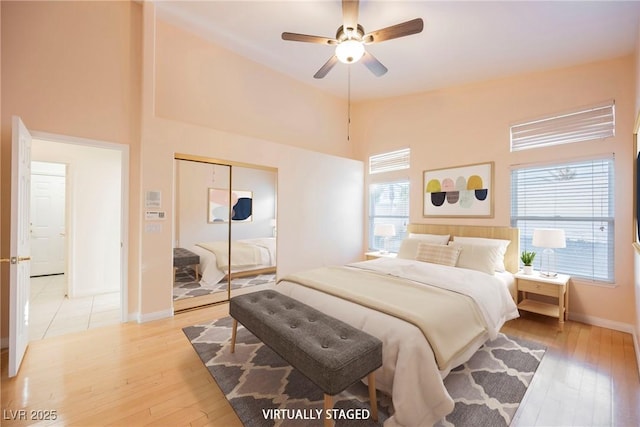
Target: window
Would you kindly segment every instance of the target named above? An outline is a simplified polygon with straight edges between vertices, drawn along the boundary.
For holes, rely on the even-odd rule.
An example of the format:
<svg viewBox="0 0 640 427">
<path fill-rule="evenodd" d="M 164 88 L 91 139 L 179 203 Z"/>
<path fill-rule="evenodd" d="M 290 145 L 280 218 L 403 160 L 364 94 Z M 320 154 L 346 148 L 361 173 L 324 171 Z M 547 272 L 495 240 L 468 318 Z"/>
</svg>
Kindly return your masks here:
<svg viewBox="0 0 640 427">
<path fill-rule="evenodd" d="M 521 250 L 533 250 L 540 253 L 540 248 L 533 248 L 531 243 L 533 228 L 560 228 L 565 230 L 567 244 L 566 248 L 556 250 L 557 271 L 577 277 L 610 283 L 614 281 L 614 160 L 613 157 L 605 159 L 586 160 L 569 163 L 513 169 L 511 176 L 511 198 L 512 202 L 511 225 L 520 229 L 520 242 Z"/>
<path fill-rule="evenodd" d="M 385 249 L 391 252 L 398 252 L 400 244 L 406 233 L 406 227 L 409 220 L 409 180 L 392 182 L 378 183 L 371 184 L 369 188 L 369 248 L 376 250 Z M 392 224 L 395 228 L 395 236 L 386 238 L 374 235 L 374 229 L 376 224 Z"/>
<path fill-rule="evenodd" d="M 511 127 L 511 151 L 516 151 L 590 140 L 607 138 L 615 135 L 615 104 L 612 100 L 604 103 L 554 116 L 517 124 Z"/>
<path fill-rule="evenodd" d="M 407 169 L 410 167 L 410 149 L 408 148 L 391 152 L 374 155 L 369 158 L 369 173 L 373 174 L 393 171 Z"/>
</svg>

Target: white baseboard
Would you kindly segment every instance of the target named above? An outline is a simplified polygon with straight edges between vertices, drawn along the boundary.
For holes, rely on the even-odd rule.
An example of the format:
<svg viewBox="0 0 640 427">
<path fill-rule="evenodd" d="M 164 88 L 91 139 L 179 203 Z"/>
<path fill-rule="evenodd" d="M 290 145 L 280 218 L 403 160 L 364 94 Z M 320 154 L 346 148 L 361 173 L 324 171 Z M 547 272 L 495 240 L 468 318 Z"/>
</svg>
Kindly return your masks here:
<svg viewBox="0 0 640 427">
<path fill-rule="evenodd" d="M 173 317 L 174 313 L 172 308 L 167 310 L 165 310 L 151 313 L 147 313 L 143 314 L 139 313 L 134 314 L 135 318 L 133 319 L 139 323 L 144 323 L 152 321 L 157 320 Z"/>
<path fill-rule="evenodd" d="M 621 322 L 614 321 L 593 316 L 575 313 L 569 313 L 569 319 L 580 322 L 609 329 L 615 330 L 631 334 L 635 336 L 635 329 L 633 325 Z"/>
<path fill-rule="evenodd" d="M 634 325 L 621 322 L 613 321 L 592 316 L 574 313 L 569 313 L 568 319 L 588 324 L 601 327 L 619 331 L 631 334 L 633 339 L 639 378 L 640 376 L 640 338 L 639 331 L 636 331 Z"/>
</svg>

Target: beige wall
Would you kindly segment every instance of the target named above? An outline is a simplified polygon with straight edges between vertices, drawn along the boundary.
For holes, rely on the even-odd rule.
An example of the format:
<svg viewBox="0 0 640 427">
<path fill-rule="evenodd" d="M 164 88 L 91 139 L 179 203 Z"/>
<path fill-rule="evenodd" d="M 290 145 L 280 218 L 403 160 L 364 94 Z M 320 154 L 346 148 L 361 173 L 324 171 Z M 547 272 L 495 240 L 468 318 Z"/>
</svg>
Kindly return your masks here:
<svg viewBox="0 0 640 427">
<path fill-rule="evenodd" d="M 330 120 L 322 124 L 326 130 L 318 136 L 316 122 L 308 117 L 323 117 L 327 108 L 331 110 L 330 115 L 341 108 L 342 100 L 323 96 L 320 104 L 313 102 L 320 95 L 314 90 L 274 75 L 261 66 L 193 39 L 191 35 L 155 20 L 153 4 L 145 3 L 144 10 L 143 115 L 141 177 L 141 190 L 159 190 L 171 200 L 173 177 L 169 172 L 174 166 L 174 153 L 179 153 L 271 167 L 278 169 L 278 275 L 323 265 L 339 264 L 360 259 L 362 253 L 363 189 L 363 167 L 362 162 L 346 158 L 352 147 L 344 141 L 341 131 L 343 120 Z M 211 98 L 209 102 L 220 103 L 230 114 L 247 114 L 244 120 L 226 116 L 241 129 L 215 129 L 218 119 L 202 116 L 196 124 L 179 111 L 167 108 L 175 95 L 183 109 L 196 113 L 203 99 L 197 91 L 189 91 L 189 96 L 175 94 L 173 89 L 164 86 L 179 83 L 154 76 L 188 74 L 195 70 L 208 69 L 212 56 L 239 65 L 235 72 L 251 89 L 250 93 L 242 92 L 242 84 L 236 85 L 237 95 L 231 94 L 225 99 Z M 173 217 L 170 211 L 168 219 L 161 232 L 146 232 L 146 224 L 142 225 L 141 243 L 142 261 L 140 286 L 141 304 L 139 312 L 142 321 L 166 315 L 171 310 L 172 246 L 170 225 Z M 287 116 L 291 118 L 289 128 L 298 139 L 287 138 L 283 133 L 265 126 L 265 122 Z M 167 61 L 168 52 L 175 52 L 175 42 L 183 39 L 181 49 L 188 51 L 189 71 L 180 70 L 185 63 Z M 221 82 L 212 83 L 208 73 L 190 75 L 195 81 L 188 84 L 208 90 Z M 281 104 L 270 108 L 274 91 L 278 93 Z M 255 120 L 255 108 L 260 109 L 267 119 Z M 172 118 L 160 117 L 157 111 L 171 111 Z M 160 34 L 164 31 L 172 32 L 170 40 Z M 251 135 L 273 135 L 268 139 Z M 262 80 L 265 87 L 253 83 Z M 335 150 L 345 157 L 335 157 Z M 286 102 L 294 96 L 298 101 Z M 301 109 L 301 100 L 307 104 Z M 162 208 L 172 209 L 170 204 Z"/>
<path fill-rule="evenodd" d="M 351 145 L 347 143 L 342 110 L 347 109 L 343 100 L 320 94 L 317 90 L 283 78 L 252 62 L 194 39 L 189 33 L 168 27 L 156 34 L 154 7 L 148 2 L 20 2 L 2 1 L 2 10 L 2 183 L 1 202 L 4 207 L 10 201 L 10 115 L 20 115 L 30 130 L 129 145 L 130 153 L 128 292 L 129 318 L 146 320 L 171 313 L 171 223 L 173 204 L 173 157 L 176 152 L 261 164 L 279 168 L 279 208 L 290 206 L 288 213 L 279 212 L 281 221 L 290 220 L 279 230 L 281 239 L 290 238 L 291 245 L 279 245 L 283 258 L 287 252 L 294 255 L 289 263 L 280 263 L 284 271 L 327 263 L 338 263 L 360 257 L 362 235 L 362 166 L 360 162 L 330 155 L 350 156 Z M 317 196 L 327 186 L 336 185 L 334 177 L 343 178 L 351 186 L 337 192 L 337 202 L 355 201 L 357 207 L 349 212 L 342 223 L 328 234 L 331 240 L 322 240 L 322 229 L 309 226 L 326 206 L 332 206 L 331 192 Z M 142 216 L 142 190 L 161 189 L 169 217 L 160 233 L 147 233 Z M 190 83 L 204 88 L 209 106 L 220 118 L 197 115 L 204 99 L 192 85 L 186 96 L 168 85 L 185 86 L 182 76 L 193 79 L 182 63 L 168 63 L 168 55 L 175 54 L 176 44 L 188 52 L 190 70 L 207 70 Z M 225 94 L 226 98 L 207 96 L 225 84 L 221 81 L 209 82 L 212 61 L 236 65 L 236 77 L 243 76 Z M 2 338 L 8 335 L 8 267 L 2 266 Z M 4 237 L 9 235 L 9 217 L 3 208 L 0 229 Z M 300 253 L 295 244 L 309 243 L 317 255 Z M 340 246 L 335 244 L 344 235 L 353 235 L 352 241 Z M 2 256 L 8 251 L 8 239 L 2 240 Z M 307 201 L 312 212 L 297 205 Z M 298 179 L 307 172 L 310 182 Z M 281 102 L 274 106 L 274 92 Z M 181 110 L 172 109 L 175 99 Z M 326 220 L 337 221 L 330 214 Z M 156 108 L 164 117 L 156 116 Z M 156 55 L 165 61 L 156 62 Z"/>
<path fill-rule="evenodd" d="M 124 2 L 22 2 L 2 1 L 2 13 L 2 132 L 1 137 L 2 151 L 1 202 L 3 207 L 10 203 L 11 115 L 20 115 L 28 128 L 37 131 L 129 145 L 132 164 L 139 162 L 140 56 L 141 8 L 139 4 Z M 2 338 L 8 335 L 8 304 L 9 268 L 3 263 L 0 276 L 2 308 Z M 8 256 L 10 221 L 8 209 L 1 210 L 0 228 L 3 238 L 0 249 L 3 256 Z M 136 245 L 138 231 L 133 223 L 130 227 L 130 272 L 138 268 Z M 135 185 L 130 192 L 130 204 L 134 210 L 140 203 Z M 131 181 L 137 183 L 137 168 L 132 168 Z M 135 297 L 136 293 L 132 292 L 131 304 L 136 304 Z M 133 273 L 129 278 L 130 283 L 136 283 Z"/>
<path fill-rule="evenodd" d="M 237 55 L 162 21 L 158 21 L 156 36 L 157 45 L 156 56 L 155 116 L 257 138 L 265 139 L 344 157 L 352 157 L 352 146 L 347 140 L 347 101 L 327 94 Z"/>
<path fill-rule="evenodd" d="M 408 174 L 411 181 L 411 221 L 422 222 L 510 225 L 510 166 L 515 165 L 615 153 L 616 247 L 615 287 L 592 286 L 574 280 L 571 289 L 570 312 L 574 319 L 601 321 L 628 329 L 634 324 L 633 279 L 631 243 L 633 239 L 632 217 L 633 165 L 629 160 L 633 155 L 633 129 L 635 105 L 634 57 L 623 58 L 581 66 L 456 87 L 425 93 L 357 104 L 352 113 L 353 139 L 357 145 L 357 156 L 364 160 L 371 154 L 407 146 L 411 148 L 411 168 Z M 437 219 L 428 220 L 422 217 L 422 170 L 495 161 L 495 218 L 463 220 Z M 511 123 L 601 102 L 609 99 L 616 99 L 616 136 L 607 140 L 571 144 L 564 146 L 511 153 L 509 146 L 509 127 Z"/>
</svg>

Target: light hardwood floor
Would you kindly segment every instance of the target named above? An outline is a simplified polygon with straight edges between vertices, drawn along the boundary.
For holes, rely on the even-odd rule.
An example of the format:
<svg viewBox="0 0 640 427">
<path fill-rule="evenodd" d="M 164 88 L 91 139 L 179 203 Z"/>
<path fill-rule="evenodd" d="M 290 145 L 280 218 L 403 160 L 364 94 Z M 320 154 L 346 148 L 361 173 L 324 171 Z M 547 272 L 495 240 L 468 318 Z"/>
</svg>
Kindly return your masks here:
<svg viewBox="0 0 640 427">
<path fill-rule="evenodd" d="M 31 343 L 19 375 L 13 379 L 7 379 L 7 353 L 2 354 L 1 374 L 2 426 L 33 425 L 33 421 L 8 420 L 20 409 L 43 411 L 56 411 L 57 421 L 38 425 L 75 426 L 241 426 L 239 420 L 182 332 L 183 327 L 205 322 L 228 314 L 228 304 L 182 313 L 172 318 L 143 324 L 129 323 L 46 339 Z M 631 335 L 568 321 L 562 334 L 556 331 L 557 322 L 540 316 L 524 314 L 522 318 L 509 322 L 503 330 L 509 334 L 544 343 L 548 349 L 513 424 L 519 426 L 640 426 L 640 386 Z"/>
</svg>

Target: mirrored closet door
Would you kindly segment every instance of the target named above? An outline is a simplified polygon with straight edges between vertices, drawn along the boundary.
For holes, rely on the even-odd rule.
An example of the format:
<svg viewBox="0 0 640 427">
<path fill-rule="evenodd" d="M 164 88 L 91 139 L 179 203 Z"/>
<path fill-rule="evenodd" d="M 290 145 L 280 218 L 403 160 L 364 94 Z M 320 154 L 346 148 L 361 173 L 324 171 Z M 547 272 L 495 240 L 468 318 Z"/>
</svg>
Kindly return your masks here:
<svg viewBox="0 0 640 427">
<path fill-rule="evenodd" d="M 275 279 L 276 257 L 277 170 L 253 165 L 240 165 L 183 155 L 176 155 L 175 192 L 174 278 L 173 294 L 174 312 L 226 301 L 234 294 L 249 292 L 272 285 Z"/>
<path fill-rule="evenodd" d="M 232 166 L 232 211 L 233 217 L 231 223 L 231 278 L 230 282 L 231 296 L 264 288 L 275 281 L 276 265 L 276 195 L 277 175 L 276 171 L 270 169 L 242 166 Z M 246 209 L 248 205 L 252 206 L 251 213 Z M 251 198 L 250 202 L 242 198 Z"/>
</svg>

